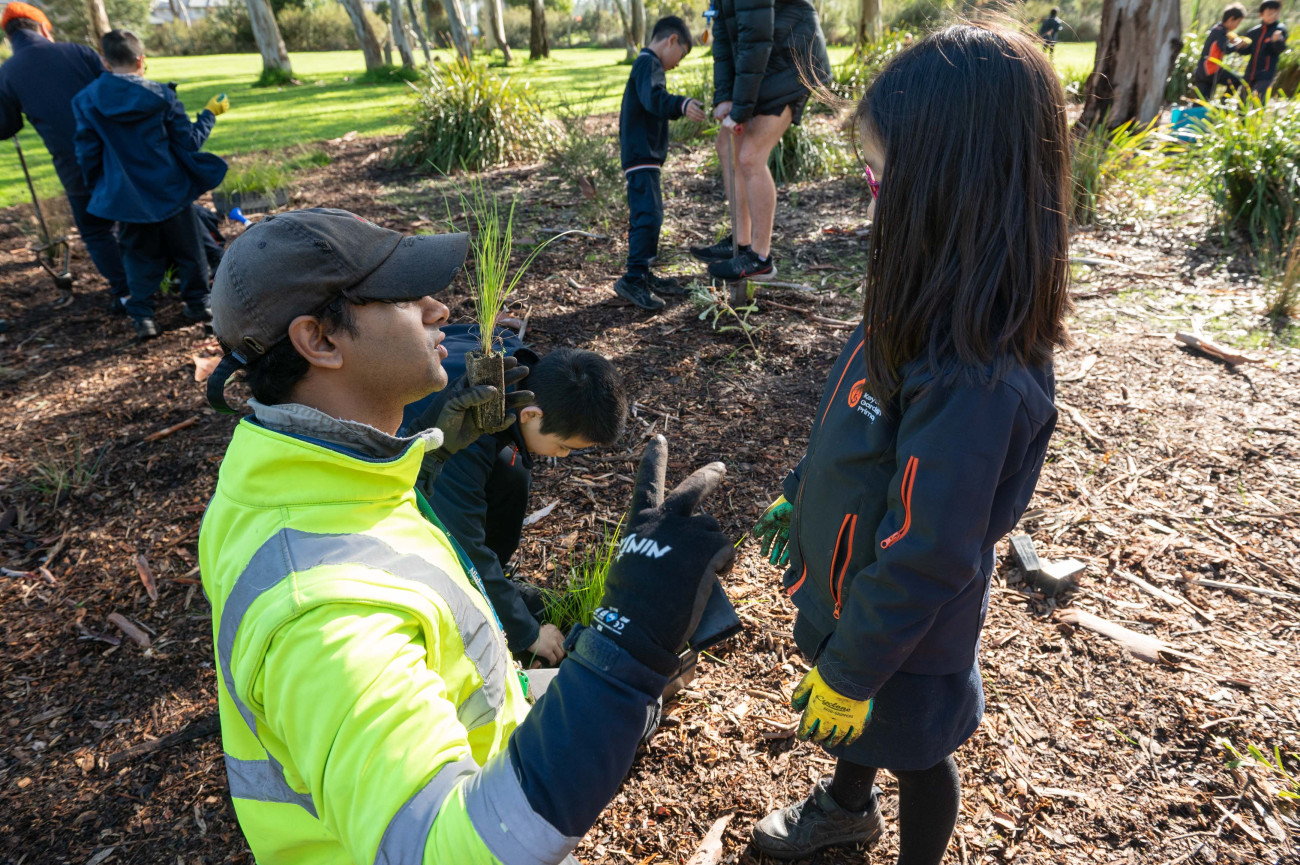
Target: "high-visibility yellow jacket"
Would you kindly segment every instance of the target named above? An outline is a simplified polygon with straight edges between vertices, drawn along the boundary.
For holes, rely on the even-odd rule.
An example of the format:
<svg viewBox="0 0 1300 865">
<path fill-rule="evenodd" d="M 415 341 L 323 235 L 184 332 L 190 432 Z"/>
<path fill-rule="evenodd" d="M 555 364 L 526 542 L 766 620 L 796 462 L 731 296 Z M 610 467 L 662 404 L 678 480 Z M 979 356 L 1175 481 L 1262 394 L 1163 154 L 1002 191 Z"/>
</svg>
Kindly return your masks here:
<svg viewBox="0 0 1300 865">
<path fill-rule="evenodd" d="M 532 716 L 492 610 L 445 535 L 425 517 L 426 506 L 412 491 L 425 449 L 419 438 L 394 459 L 376 458 L 244 420 L 234 432 L 200 536 L 199 551 L 204 590 L 212 603 L 223 745 L 231 793 L 242 829 L 260 865 L 342 865 L 346 863 L 545 863 L 563 861 L 616 789 L 628 767 L 650 703 L 664 683 L 600 635 L 584 630 L 552 688 L 570 699 L 548 693 Z M 592 749 L 591 731 L 573 728 L 574 713 L 591 699 L 606 707 L 613 692 L 612 736 L 595 736 L 596 766 L 584 781 L 584 770 L 570 766 L 559 791 L 550 777 L 554 758 L 572 763 L 579 748 Z M 527 716 L 521 740 L 532 746 L 507 745 Z"/>
</svg>

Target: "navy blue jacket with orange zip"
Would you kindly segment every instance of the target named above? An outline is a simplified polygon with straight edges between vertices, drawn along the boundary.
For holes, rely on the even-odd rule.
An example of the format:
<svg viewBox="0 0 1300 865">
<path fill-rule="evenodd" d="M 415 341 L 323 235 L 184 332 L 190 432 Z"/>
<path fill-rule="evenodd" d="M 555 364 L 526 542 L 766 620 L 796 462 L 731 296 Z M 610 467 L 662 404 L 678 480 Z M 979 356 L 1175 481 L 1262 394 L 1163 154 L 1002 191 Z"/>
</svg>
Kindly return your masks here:
<svg viewBox="0 0 1300 865">
<path fill-rule="evenodd" d="M 896 671 L 940 676 L 969 668 L 976 657 L 994 563 L 994 545 L 1015 526 L 1033 493 L 1056 420 L 1053 367 L 1014 367 L 994 384 L 939 380 L 919 361 L 905 368 L 900 392 L 885 410 L 865 390 L 864 335 L 860 324 L 834 367 L 814 420 L 806 455 L 784 483 L 784 494 L 793 505 L 790 568 L 783 581 L 799 611 L 820 633 L 831 635 L 817 662 L 822 676 L 833 689 L 854 700 L 870 699 Z"/>
<path fill-rule="evenodd" d="M 1277 58 L 1287 50 L 1286 39 L 1288 34 L 1285 26 L 1280 23 L 1266 25 L 1261 22 L 1246 33 L 1246 38 L 1252 40 L 1249 49 L 1249 61 L 1243 76 L 1250 85 L 1271 83 L 1275 77 L 1278 63 Z M 1280 32 L 1282 37 L 1280 41 L 1272 41 L 1273 34 Z"/>
</svg>

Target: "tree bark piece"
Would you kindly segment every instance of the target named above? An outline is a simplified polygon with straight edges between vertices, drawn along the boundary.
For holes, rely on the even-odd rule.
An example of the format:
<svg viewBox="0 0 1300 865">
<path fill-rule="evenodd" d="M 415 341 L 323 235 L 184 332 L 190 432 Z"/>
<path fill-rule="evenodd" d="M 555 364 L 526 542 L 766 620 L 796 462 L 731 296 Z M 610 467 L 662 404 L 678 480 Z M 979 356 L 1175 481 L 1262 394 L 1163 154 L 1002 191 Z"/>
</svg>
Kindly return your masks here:
<svg viewBox="0 0 1300 865">
<path fill-rule="evenodd" d="M 1176 340 L 1185 345 L 1234 366 L 1241 363 L 1262 363 L 1262 359 L 1241 353 L 1233 349 L 1200 336 L 1184 332 L 1178 332 L 1175 336 Z"/>
<path fill-rule="evenodd" d="M 361 0 L 339 0 L 347 12 L 352 22 L 360 44 L 367 70 L 379 68 L 384 65 L 381 44 L 366 14 Z"/>
<path fill-rule="evenodd" d="M 114 612 L 107 617 L 108 621 L 114 625 L 133 641 L 142 647 L 147 648 L 151 646 L 151 639 L 146 632 L 120 614 Z"/>
<path fill-rule="evenodd" d="M 1057 399 L 1056 403 L 1057 407 L 1065 412 L 1071 420 L 1080 430 L 1088 441 L 1101 451 L 1106 451 L 1106 442 L 1077 409 Z"/>
<path fill-rule="evenodd" d="M 724 850 L 722 842 L 722 838 L 726 828 L 734 815 L 729 814 L 716 820 L 686 865 L 717 865 L 721 858 Z"/>
<path fill-rule="evenodd" d="M 215 712 L 191 723 L 181 730 L 163 737 L 134 746 L 107 756 L 105 763 L 110 769 L 123 763 L 184 743 L 216 734 L 220 728 L 219 715 Z"/>
<path fill-rule="evenodd" d="M 1061 613 L 1060 620 L 1069 624 L 1073 624 L 1118 642 L 1122 646 L 1134 657 L 1152 664 L 1163 664 L 1176 665 L 1181 659 L 1193 657 L 1175 649 L 1157 638 L 1136 632 L 1083 610 L 1069 609 Z"/>
<path fill-rule="evenodd" d="M 1105 0 L 1102 11 L 1101 31 L 1097 43 L 1094 68 L 1086 87 L 1085 106 L 1079 121 L 1080 128 L 1090 128 L 1101 123 L 1112 129 L 1127 121 L 1146 124 L 1158 117 L 1164 105 L 1165 86 L 1182 45 L 1180 0 Z"/>
<path fill-rule="evenodd" d="M 285 44 L 268 0 L 246 0 L 253 34 L 263 61 L 263 70 L 277 70 L 292 76 L 292 68 Z"/>
</svg>

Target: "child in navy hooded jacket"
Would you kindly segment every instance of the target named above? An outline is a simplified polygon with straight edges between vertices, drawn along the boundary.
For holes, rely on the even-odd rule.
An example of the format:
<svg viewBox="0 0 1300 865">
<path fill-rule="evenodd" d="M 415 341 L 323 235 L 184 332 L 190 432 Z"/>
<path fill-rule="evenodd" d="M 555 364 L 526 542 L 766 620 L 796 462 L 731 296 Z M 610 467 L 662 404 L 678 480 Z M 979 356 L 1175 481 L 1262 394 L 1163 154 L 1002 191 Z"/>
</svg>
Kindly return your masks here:
<svg viewBox="0 0 1300 865">
<path fill-rule="evenodd" d="M 1069 136 L 1060 81 L 1034 40 L 1011 31 L 959 25 L 932 35 L 891 60 L 864 96 L 855 119 L 877 204 L 864 288 L 864 319 L 839 356 L 814 417 L 807 452 L 755 529 L 773 563 L 788 563 L 783 585 L 798 609 L 793 638 L 812 666 L 793 691 L 792 706 L 802 713 L 797 735 L 819 743 L 837 760 L 834 777 L 817 782 L 808 798 L 767 815 L 752 830 L 756 848 L 780 859 L 807 858 L 826 846 L 874 841 L 884 829 L 875 774 L 885 768 L 899 778 L 899 862 L 921 865 L 941 862 L 960 808 L 960 782 L 953 754 L 975 731 L 984 713 L 978 653 L 998 541 L 1015 526 L 1033 493 L 1055 423 L 1053 351 L 1064 339 L 1068 273 Z M 991 104 L 1012 107 L 991 116 Z"/>
<path fill-rule="evenodd" d="M 186 315 L 195 320 L 211 320 L 208 302 L 209 271 L 201 239 L 201 227 L 191 205 L 201 194 L 221 184 L 228 166 L 220 157 L 200 151 L 219 114 L 229 106 L 224 97 L 213 97 L 193 125 L 172 88 L 143 78 L 144 54 L 140 40 L 131 31 L 112 30 L 102 38 L 103 53 L 112 74 L 99 77 L 73 98 L 73 112 L 77 122 L 75 143 L 77 159 L 87 183 L 93 190 L 88 209 L 92 214 L 121 223 L 120 240 L 130 293 L 125 309 L 136 321 L 137 335 L 144 339 L 157 335 L 153 297 L 171 263 L 175 264 Z"/>
</svg>

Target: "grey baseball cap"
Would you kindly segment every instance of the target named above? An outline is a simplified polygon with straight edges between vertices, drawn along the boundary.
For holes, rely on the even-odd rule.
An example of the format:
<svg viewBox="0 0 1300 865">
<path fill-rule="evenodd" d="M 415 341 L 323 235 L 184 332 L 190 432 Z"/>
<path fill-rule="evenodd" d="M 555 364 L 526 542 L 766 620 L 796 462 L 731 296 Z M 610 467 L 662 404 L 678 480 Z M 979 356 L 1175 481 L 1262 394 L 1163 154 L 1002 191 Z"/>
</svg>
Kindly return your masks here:
<svg viewBox="0 0 1300 865">
<path fill-rule="evenodd" d="M 316 208 L 275 214 L 251 226 L 227 248 L 215 276 L 211 294 L 214 333 L 230 352 L 208 380 L 207 399 L 217 410 L 230 411 L 222 395 L 226 379 L 253 357 L 262 355 L 286 336 L 290 323 L 298 316 L 318 314 L 345 292 L 350 299 L 379 301 L 412 300 L 434 294 L 449 285 L 462 266 L 468 250 L 469 234 L 461 233 L 409 236 L 381 227 L 353 213 L 338 209 Z"/>
</svg>

